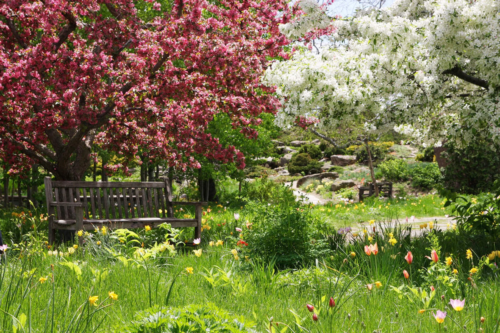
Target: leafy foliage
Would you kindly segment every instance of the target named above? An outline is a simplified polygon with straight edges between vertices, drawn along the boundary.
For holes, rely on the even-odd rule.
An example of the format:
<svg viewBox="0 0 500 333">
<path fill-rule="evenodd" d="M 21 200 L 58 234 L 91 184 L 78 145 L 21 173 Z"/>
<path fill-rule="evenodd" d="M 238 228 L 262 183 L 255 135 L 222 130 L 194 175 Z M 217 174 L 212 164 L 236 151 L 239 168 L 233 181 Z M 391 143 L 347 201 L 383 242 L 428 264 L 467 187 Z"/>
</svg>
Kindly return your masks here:
<svg viewBox="0 0 500 333">
<path fill-rule="evenodd" d="M 252 228 L 247 231 L 245 238 L 249 245 L 244 248 L 244 253 L 249 256 L 252 260 L 260 260 L 266 263 L 274 263 L 278 268 L 298 267 L 315 257 L 315 253 L 322 248 L 319 242 L 312 244 L 314 226 L 317 221 L 313 218 L 307 208 L 304 208 L 294 201 L 286 200 L 282 200 L 279 204 L 272 207 L 259 205 L 251 205 L 249 208 L 255 213 L 254 221 Z"/>
<path fill-rule="evenodd" d="M 256 332 L 252 328 L 255 324 L 240 316 L 235 316 L 226 311 L 219 308 L 211 303 L 206 304 L 190 305 L 182 308 L 163 308 L 156 306 L 146 310 L 136 313 L 136 318 L 129 327 L 125 329 L 125 332 L 134 333 L 173 333 L 182 332 L 203 333 L 207 332 L 222 333 L 233 333 Z"/>
<path fill-rule="evenodd" d="M 313 144 L 308 144 L 300 147 L 299 152 L 300 154 L 305 153 L 309 154 L 309 156 L 313 159 L 318 159 L 322 158 L 322 154 L 323 155 L 320 149 L 317 145 Z"/>
<path fill-rule="evenodd" d="M 383 146 L 379 145 L 369 144 L 372 160 L 374 162 L 380 161 L 384 159 L 386 155 L 388 149 Z M 368 154 L 365 146 L 361 146 L 355 146 L 357 147 L 354 151 L 354 155 L 356 156 L 356 160 L 361 163 L 367 163 L 368 161 Z"/>
<path fill-rule="evenodd" d="M 409 174 L 406 160 L 398 159 L 390 159 L 379 164 L 378 166 L 383 176 L 387 180 L 395 182 L 404 181 L 408 180 Z"/>
<path fill-rule="evenodd" d="M 311 158 L 310 154 L 304 153 L 301 153 L 294 155 L 288 165 L 288 170 L 292 175 L 298 173 L 302 173 L 309 174 L 313 170 L 317 171 L 321 168 L 322 164 L 316 160 Z"/>
<path fill-rule="evenodd" d="M 449 189 L 462 193 L 467 193 L 476 194 L 482 191 L 486 192 L 492 190 L 493 182 L 500 177 L 500 146 L 491 144 L 492 142 L 481 140 L 469 142 L 467 146 L 463 148 L 459 148 L 450 142 L 444 146 L 448 149 L 442 154 L 449 164 L 444 168 L 443 177 L 444 185 Z"/>
<path fill-rule="evenodd" d="M 429 190 L 436 187 L 441 182 L 442 176 L 437 163 L 417 163 L 412 165 L 410 169 L 411 181 L 413 187 L 419 188 L 425 190 Z"/>
</svg>

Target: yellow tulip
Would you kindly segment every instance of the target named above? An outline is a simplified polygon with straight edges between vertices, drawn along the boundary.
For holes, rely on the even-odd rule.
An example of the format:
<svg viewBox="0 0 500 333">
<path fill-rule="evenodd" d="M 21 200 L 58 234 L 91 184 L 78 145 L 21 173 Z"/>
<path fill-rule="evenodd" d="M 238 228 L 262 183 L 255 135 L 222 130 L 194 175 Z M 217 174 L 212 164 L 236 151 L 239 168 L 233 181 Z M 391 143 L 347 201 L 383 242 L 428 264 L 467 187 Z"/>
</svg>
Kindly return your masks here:
<svg viewBox="0 0 500 333">
<path fill-rule="evenodd" d="M 469 248 L 466 252 L 466 258 L 468 259 L 472 259 L 473 257 L 472 252 Z"/>
<path fill-rule="evenodd" d="M 79 230 L 77 233 L 78 236 L 81 237 L 83 236 L 83 230 Z"/>
<path fill-rule="evenodd" d="M 48 279 L 44 277 L 40 277 L 39 282 L 40 283 L 42 284 L 46 282 L 47 280 Z"/>
<path fill-rule="evenodd" d="M 110 299 L 115 300 L 115 302 L 118 298 L 118 295 L 112 291 L 111 290 L 108 294 Z"/>
<path fill-rule="evenodd" d="M 200 250 L 195 250 L 193 251 L 194 253 L 197 257 L 201 257 L 202 253 L 202 249 L 198 249 Z"/>
<path fill-rule="evenodd" d="M 98 296 L 93 296 L 89 297 L 89 302 L 91 306 L 97 306 Z"/>
<path fill-rule="evenodd" d="M 151 230 L 151 227 L 148 225 L 145 226 L 145 231 L 147 232 Z"/>
<path fill-rule="evenodd" d="M 475 267 L 473 267 L 469 272 L 471 273 L 469 274 L 474 274 L 478 272 L 478 269 Z"/>
<path fill-rule="evenodd" d="M 451 266 L 453 261 L 451 257 L 448 257 L 444 260 L 446 260 L 446 264 L 447 266 Z"/>
<path fill-rule="evenodd" d="M 376 281 L 375 284 L 375 285 L 377 288 L 381 288 L 382 287 L 382 283 L 380 281 Z"/>
<path fill-rule="evenodd" d="M 186 267 L 186 272 L 189 274 L 193 274 L 193 268 L 191 267 Z"/>
</svg>

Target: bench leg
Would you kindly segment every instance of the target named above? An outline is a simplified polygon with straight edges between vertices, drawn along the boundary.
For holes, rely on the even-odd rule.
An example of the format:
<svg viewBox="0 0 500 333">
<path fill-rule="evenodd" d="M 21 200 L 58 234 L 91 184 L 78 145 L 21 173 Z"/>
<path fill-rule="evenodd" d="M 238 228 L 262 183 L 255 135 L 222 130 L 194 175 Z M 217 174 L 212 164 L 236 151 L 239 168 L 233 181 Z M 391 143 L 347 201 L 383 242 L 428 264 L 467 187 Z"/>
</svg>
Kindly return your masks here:
<svg viewBox="0 0 500 333">
<path fill-rule="evenodd" d="M 76 231 L 78 234 L 78 231 L 83 230 L 83 207 L 75 207 L 76 221 Z M 79 246 L 83 245 L 83 236 L 81 237 L 78 236 Z"/>
<path fill-rule="evenodd" d="M 195 239 L 201 238 L 201 234 L 202 218 L 202 207 L 201 205 L 197 205 L 196 208 L 195 216 L 197 221 L 197 227 L 195 227 Z"/>
</svg>

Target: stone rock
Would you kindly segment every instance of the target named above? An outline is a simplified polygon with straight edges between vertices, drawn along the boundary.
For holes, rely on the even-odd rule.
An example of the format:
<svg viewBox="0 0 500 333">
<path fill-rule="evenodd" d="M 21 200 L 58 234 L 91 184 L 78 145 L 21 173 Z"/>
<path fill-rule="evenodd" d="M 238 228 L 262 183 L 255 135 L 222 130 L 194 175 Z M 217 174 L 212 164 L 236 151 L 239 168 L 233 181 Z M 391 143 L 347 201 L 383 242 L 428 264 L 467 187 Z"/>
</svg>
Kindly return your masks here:
<svg viewBox="0 0 500 333">
<path fill-rule="evenodd" d="M 288 153 L 292 154 L 296 152 L 297 152 L 297 151 L 291 148 L 287 147 L 285 147 L 283 152 L 286 154 L 290 154 Z"/>
<path fill-rule="evenodd" d="M 255 160 L 260 161 L 264 161 L 268 163 L 270 163 L 274 160 L 273 159 L 272 157 L 257 157 L 259 158 L 255 158 Z"/>
<path fill-rule="evenodd" d="M 320 168 L 324 171 L 323 172 L 329 171 L 328 170 L 332 167 L 330 162 L 328 161 L 329 162 L 325 162 L 325 164 Z"/>
<path fill-rule="evenodd" d="M 298 141 L 294 141 L 290 142 L 290 145 L 296 147 L 302 147 L 300 146 L 304 145 L 309 143 L 306 141 L 302 141 L 296 140 Z"/>
<path fill-rule="evenodd" d="M 318 139 L 316 139 L 310 142 L 315 145 L 320 145 L 321 141 Z"/>
<path fill-rule="evenodd" d="M 279 146 L 284 146 L 285 144 L 286 143 L 276 140 L 271 140 L 271 141 L 274 145 L 278 146 L 279 149 Z"/>
<path fill-rule="evenodd" d="M 356 156 L 350 155 L 332 155 L 331 158 L 331 164 L 335 166 L 346 166 L 351 165 L 356 163 Z"/>
<path fill-rule="evenodd" d="M 278 172 L 278 176 L 288 176 L 289 174 L 288 170 L 284 167 L 279 167 L 274 170 Z"/>
<path fill-rule="evenodd" d="M 297 185 L 295 186 L 299 187 L 305 183 L 305 182 L 315 180 L 320 180 L 326 178 L 336 179 L 339 177 L 338 173 L 334 172 L 325 172 L 323 173 L 322 173 L 310 175 L 303 177 L 297 181 Z"/>
<path fill-rule="evenodd" d="M 284 166 L 289 163 L 292 158 L 292 154 L 287 154 L 282 157 L 281 156 L 280 162 L 280 166 Z"/>
<path fill-rule="evenodd" d="M 333 191 L 337 191 L 344 188 L 348 188 L 356 186 L 355 182 L 351 180 L 339 180 L 337 181 L 336 181 L 332 184 L 331 189 Z"/>
</svg>

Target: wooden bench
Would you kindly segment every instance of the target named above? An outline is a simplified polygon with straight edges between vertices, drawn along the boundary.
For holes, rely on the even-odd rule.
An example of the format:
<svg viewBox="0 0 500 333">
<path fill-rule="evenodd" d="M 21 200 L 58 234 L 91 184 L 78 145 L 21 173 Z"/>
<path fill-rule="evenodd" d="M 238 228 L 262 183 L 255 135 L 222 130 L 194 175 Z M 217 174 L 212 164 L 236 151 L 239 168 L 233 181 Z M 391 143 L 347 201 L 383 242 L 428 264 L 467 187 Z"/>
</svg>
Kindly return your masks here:
<svg viewBox="0 0 500 333">
<path fill-rule="evenodd" d="M 152 227 L 167 222 L 173 227 L 195 227 L 195 238 L 201 238 L 202 207 L 208 203 L 202 202 L 172 202 L 172 195 L 167 178 L 162 182 L 96 182 L 74 181 L 56 181 L 47 176 L 44 181 L 47 207 L 49 219 L 49 243 L 53 243 L 55 239 L 55 230 L 69 230 L 73 231 L 90 230 L 104 226 L 114 229 L 119 228 L 142 228 L 148 225 Z M 174 218 L 173 205 L 195 206 L 195 219 Z"/>
<path fill-rule="evenodd" d="M 383 197 L 392 198 L 393 193 L 392 182 L 377 182 L 378 190 L 379 188 L 379 193 L 383 195 Z M 369 186 L 363 186 L 359 188 L 359 202 L 363 201 L 363 199 L 364 199 L 371 196 L 375 194 L 375 186 L 371 183 L 367 185 Z"/>
</svg>

